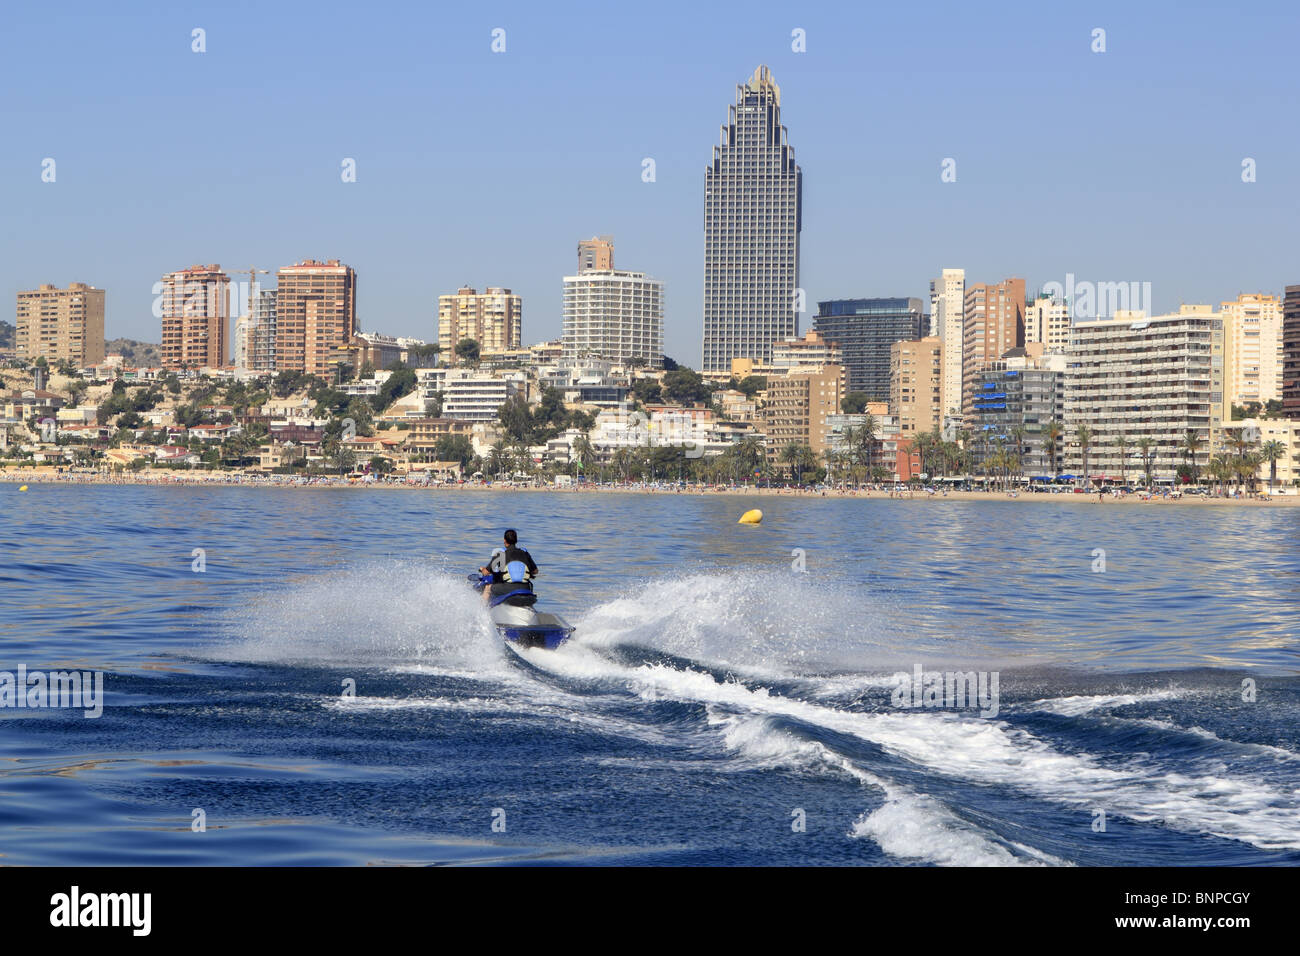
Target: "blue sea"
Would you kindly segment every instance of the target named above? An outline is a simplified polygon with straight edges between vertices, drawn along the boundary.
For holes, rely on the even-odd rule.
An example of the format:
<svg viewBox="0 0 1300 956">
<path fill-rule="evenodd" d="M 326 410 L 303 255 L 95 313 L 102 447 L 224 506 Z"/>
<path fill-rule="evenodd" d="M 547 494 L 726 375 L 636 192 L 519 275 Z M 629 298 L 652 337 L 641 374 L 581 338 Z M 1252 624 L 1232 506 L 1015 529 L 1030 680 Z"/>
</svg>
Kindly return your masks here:
<svg viewBox="0 0 1300 956">
<path fill-rule="evenodd" d="M 1300 854 L 1300 509 L 1099 505 L 1094 501 L 956 501 L 481 491 L 33 485 L 0 484 L 0 669 L 103 671 L 103 716 L 72 709 L 0 708 L 0 864 L 415 864 L 1296 865 Z M 464 576 L 486 560 L 508 526 L 541 565 L 540 607 L 565 615 L 578 631 L 560 651 L 509 649 L 497 637 Z M 956 674 L 976 676 L 985 704 L 947 694 Z M 736 524 L 751 506 L 766 514 L 759 526 Z"/>
</svg>

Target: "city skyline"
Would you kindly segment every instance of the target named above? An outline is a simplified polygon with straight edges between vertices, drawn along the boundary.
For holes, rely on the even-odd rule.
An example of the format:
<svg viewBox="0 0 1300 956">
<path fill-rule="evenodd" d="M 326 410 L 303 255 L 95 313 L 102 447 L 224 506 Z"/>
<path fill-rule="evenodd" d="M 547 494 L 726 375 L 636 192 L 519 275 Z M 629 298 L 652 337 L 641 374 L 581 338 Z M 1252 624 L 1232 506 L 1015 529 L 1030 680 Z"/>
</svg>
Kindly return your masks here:
<svg viewBox="0 0 1300 956">
<path fill-rule="evenodd" d="M 1300 187 L 1297 135 L 1280 123 L 1295 82 L 1277 71 L 1295 15 L 1278 4 L 1222 21 L 1205 10 L 1171 17 L 1102 4 L 1079 16 L 1027 7 L 994 39 L 973 15 L 954 7 L 942 18 L 895 10 L 869 25 L 863 13 L 794 14 L 770 4 L 737 26 L 723 13 L 670 7 L 597 60 L 612 71 L 609 89 L 590 94 L 611 119 L 586 129 L 546 124 L 539 103 L 590 91 L 579 71 L 545 70 L 548 57 L 616 30 L 622 14 L 586 22 L 507 8 L 489 21 L 464 12 L 440 27 L 458 40 L 436 64 L 399 74 L 379 69 L 385 46 L 419 43 L 421 14 L 348 16 L 349 31 L 308 24 L 309 38 L 338 53 L 353 43 L 369 78 L 334 90 L 340 106 L 364 111 L 347 135 L 317 131 L 291 117 L 249 157 L 243 112 L 277 108 L 324 75 L 296 45 L 285 46 L 291 15 L 269 12 L 251 36 L 230 12 L 154 18 L 129 10 L 95 37 L 45 41 L 54 21 L 38 10 L 19 10 L 13 35 L 37 38 L 22 48 L 6 47 L 6 69 L 45 75 L 22 114 L 6 103 L 6 121 L 23 124 L 25 149 L 4 156 L 0 195 L 25 230 L 2 239 L 4 293 L 79 280 L 108 290 L 108 336 L 157 341 L 152 286 L 158 276 L 194 262 L 252 262 L 269 269 L 303 258 L 341 258 L 367 277 L 360 327 L 430 339 L 428 289 L 505 283 L 530 304 L 526 341 L 557 339 L 561 331 L 562 285 L 576 237 L 615 233 L 626 260 L 665 282 L 665 352 L 700 367 L 701 178 L 721 99 L 762 62 L 778 77 L 805 175 L 801 275 L 806 301 L 875 296 L 921 296 L 940 269 L 959 265 L 972 283 L 1023 275 L 1031 292 L 1072 273 L 1089 282 L 1152 282 L 1155 313 L 1258 291 L 1279 296 L 1293 279 L 1297 227 L 1286 200 Z M 226 136 L 180 124 L 165 153 L 156 148 L 157 123 L 213 89 L 222 89 Z M 418 103 L 441 123 L 468 123 L 455 149 L 390 121 Z M 486 132 L 504 117 L 533 144 L 526 151 L 500 146 Z M 430 95 L 454 84 L 464 109 L 488 118 L 455 121 Z M 1010 111 L 1024 133 L 994 132 L 980 115 L 993 107 Z M 634 117 L 613 108 L 638 83 L 656 90 Z M 914 131 L 894 148 L 870 149 L 878 132 L 906 124 Z M 865 37 L 887 38 L 866 68 L 848 65 Z M 1042 126 L 1055 126 L 1069 150 L 1035 150 Z M 227 77 L 256 62 L 259 82 L 231 90 Z M 190 30 L 205 20 L 207 52 L 191 53 Z M 918 66 L 918 50 L 946 54 L 939 72 Z M 1163 87 L 1188 91 L 1172 109 L 1156 105 Z M 1211 142 L 1195 146 L 1188 133 L 1201 123 L 1218 131 Z M 1204 52 L 1209 36 L 1217 46 L 1192 69 L 1183 62 L 1188 49 Z M 75 108 L 87 113 L 75 132 L 56 119 Z M 505 53 L 490 52 L 497 21 L 507 30 Z M 991 62 L 967 50 L 971 36 L 983 36 Z M 1106 28 L 1107 51 L 1092 53 L 1091 32 Z M 945 158 L 956 158 L 957 182 L 940 181 Z M 355 160 L 357 182 L 341 182 L 340 163 Z M 45 158 L 58 163 L 55 182 L 40 181 Z M 1257 182 L 1241 181 L 1246 158 L 1258 163 Z M 457 221 L 454 238 L 425 226 Z M 793 52 L 795 29 L 806 32 L 806 52 Z M 642 181 L 646 159 L 654 159 L 654 182 Z M 941 103 L 949 120 L 929 123 Z"/>
</svg>

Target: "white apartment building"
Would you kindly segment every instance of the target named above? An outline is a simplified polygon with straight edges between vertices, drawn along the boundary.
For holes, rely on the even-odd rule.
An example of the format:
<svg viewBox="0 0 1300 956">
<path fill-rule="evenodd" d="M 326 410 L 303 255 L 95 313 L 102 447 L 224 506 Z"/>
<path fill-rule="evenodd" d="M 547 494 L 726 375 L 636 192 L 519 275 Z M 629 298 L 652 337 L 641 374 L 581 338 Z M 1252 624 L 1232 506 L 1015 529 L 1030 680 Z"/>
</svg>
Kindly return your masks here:
<svg viewBox="0 0 1300 956">
<path fill-rule="evenodd" d="M 1185 461 L 1184 436 L 1194 431 L 1203 441 L 1196 455 L 1197 469 L 1203 469 L 1220 437 L 1224 411 L 1225 352 L 1224 321 L 1207 305 L 1184 305 L 1178 313 L 1149 317 L 1142 311 L 1117 310 L 1111 318 L 1076 322 L 1066 360 L 1065 420 L 1068 424 L 1064 451 L 1065 471 L 1081 475 L 1083 453 L 1074 438 L 1076 427 L 1086 424 L 1092 433 L 1088 472 L 1092 476 L 1120 477 L 1121 467 L 1117 441 L 1121 435 L 1129 442 L 1124 471 L 1131 482 L 1143 471 L 1137 441 L 1145 436 L 1154 440 L 1153 476 L 1168 481 Z"/>
<path fill-rule="evenodd" d="M 1284 447 L 1284 454 L 1277 460 L 1275 490 L 1285 489 L 1288 493 L 1297 493 L 1296 485 L 1300 480 L 1300 420 L 1290 419 L 1260 419 L 1232 422 L 1232 428 L 1247 428 L 1259 431 L 1254 447 L 1257 451 L 1269 442 L 1276 441 Z M 1271 470 L 1270 462 L 1263 461 L 1257 472 L 1261 489 L 1267 489 Z"/>
<path fill-rule="evenodd" d="M 527 385 L 525 373 L 515 372 L 499 375 L 492 375 L 464 368 L 439 368 L 417 370 L 417 390 L 420 394 L 420 405 L 435 397 L 435 392 L 441 392 L 443 397 L 441 417 L 476 422 L 497 422 L 500 407 L 520 392 L 526 391 Z"/>
<path fill-rule="evenodd" d="M 482 352 L 498 352 L 520 348 L 522 335 L 522 298 L 507 288 L 490 287 L 480 294 L 473 287 L 462 287 L 454 294 L 440 295 L 438 302 L 438 342 L 444 353 L 451 355 L 459 342 L 469 339 L 478 343 Z"/>
<path fill-rule="evenodd" d="M 835 343 L 827 341 L 825 337 L 816 331 L 810 330 L 801 338 L 782 341 L 773 344 L 771 367 L 773 374 L 782 374 L 790 369 L 806 366 L 817 366 L 829 364 L 843 364 L 842 351 Z"/>
<path fill-rule="evenodd" d="M 1040 343 L 1044 346 L 1044 353 L 1061 354 L 1066 352 L 1069 346 L 1071 326 L 1071 313 L 1069 304 L 1045 295 L 1041 295 L 1027 306 L 1025 320 L 1025 345 Z"/>
<path fill-rule="evenodd" d="M 608 359 L 621 365 L 639 361 L 650 369 L 662 368 L 663 346 L 663 283 L 642 273 L 609 269 L 587 271 L 564 278 L 563 325 L 562 340 L 563 356 L 567 358 L 593 357 Z"/>
<path fill-rule="evenodd" d="M 1226 407 L 1253 402 L 1264 403 L 1281 398 L 1282 335 L 1283 313 L 1281 296 L 1256 293 L 1240 294 L 1235 301 L 1225 301 L 1220 305 L 1231 362 L 1227 365 Z"/>
<path fill-rule="evenodd" d="M 941 410 L 944 416 L 961 414 L 963 398 L 963 353 L 965 292 L 965 274 L 963 269 L 943 269 L 940 278 L 931 281 L 930 291 L 931 309 L 931 335 L 940 338 L 943 364 L 940 387 Z"/>
</svg>

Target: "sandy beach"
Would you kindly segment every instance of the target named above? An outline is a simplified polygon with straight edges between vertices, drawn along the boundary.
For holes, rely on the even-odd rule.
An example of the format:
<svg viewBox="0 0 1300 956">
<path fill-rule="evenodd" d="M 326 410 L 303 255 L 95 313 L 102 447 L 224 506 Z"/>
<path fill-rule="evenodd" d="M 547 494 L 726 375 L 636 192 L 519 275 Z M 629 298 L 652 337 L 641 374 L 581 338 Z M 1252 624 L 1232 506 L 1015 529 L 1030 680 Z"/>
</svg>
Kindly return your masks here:
<svg viewBox="0 0 1300 956">
<path fill-rule="evenodd" d="M 41 468 L 0 470 L 0 481 L 17 487 L 26 484 L 75 484 L 204 487 L 208 486 L 318 489 L 395 490 L 456 493 L 462 491 L 524 491 L 554 494 L 679 494 L 809 498 L 853 498 L 935 502 L 986 501 L 1158 506 L 1300 507 L 1300 494 L 1230 497 L 1192 494 L 1172 495 L 1133 493 L 1122 495 L 1072 492 L 940 491 L 913 490 L 893 491 L 877 488 L 809 490 L 740 486 L 687 485 L 684 489 L 671 482 L 594 485 L 588 484 L 563 487 L 528 483 L 496 482 L 432 483 L 409 482 L 399 477 L 372 481 L 334 477 L 251 476 L 233 473 L 186 472 L 147 469 L 132 475 L 69 474 Z"/>
</svg>

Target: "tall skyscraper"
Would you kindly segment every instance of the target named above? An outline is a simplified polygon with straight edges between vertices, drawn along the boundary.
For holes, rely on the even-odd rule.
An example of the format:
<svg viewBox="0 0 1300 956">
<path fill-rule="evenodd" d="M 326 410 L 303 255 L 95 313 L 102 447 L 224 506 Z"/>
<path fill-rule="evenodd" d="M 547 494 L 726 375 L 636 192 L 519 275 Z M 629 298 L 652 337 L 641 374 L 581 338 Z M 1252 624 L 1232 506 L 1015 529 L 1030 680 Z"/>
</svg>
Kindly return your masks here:
<svg viewBox="0 0 1300 956">
<path fill-rule="evenodd" d="M 663 286 L 661 281 L 647 277 L 645 273 L 609 269 L 584 268 L 580 253 L 579 274 L 564 277 L 563 325 L 562 342 L 564 358 L 594 357 L 605 358 L 620 364 L 638 362 L 649 368 L 661 368 L 663 355 Z M 612 240 L 607 259 L 612 263 Z"/>
<path fill-rule="evenodd" d="M 865 392 L 871 401 L 889 401 L 891 392 L 890 383 L 891 347 L 898 341 L 919 339 L 924 333 L 924 304 L 920 298 L 873 298 L 822 301 L 818 303 L 818 311 L 814 319 L 814 329 L 827 341 L 838 344 L 847 373 L 849 390 Z"/>
<path fill-rule="evenodd" d="M 1290 285 L 1285 288 L 1284 311 L 1282 386 L 1283 411 L 1287 418 L 1300 419 L 1300 285 Z"/>
<path fill-rule="evenodd" d="M 30 361 L 43 356 L 49 362 L 66 361 L 79 368 L 100 363 L 104 358 L 105 291 L 74 281 L 65 291 L 46 283 L 31 291 L 20 291 L 17 295 L 15 353 L 17 358 Z"/>
<path fill-rule="evenodd" d="M 278 270 L 275 306 L 275 368 L 281 371 L 289 370 L 327 377 L 358 330 L 355 270 L 335 260 L 320 262 L 309 259 Z"/>
<path fill-rule="evenodd" d="M 481 294 L 471 287 L 462 287 L 454 294 L 447 294 L 439 296 L 438 315 L 438 341 L 444 353 L 451 354 L 459 342 L 468 339 L 478 343 L 481 352 L 497 352 L 520 348 L 522 337 L 522 298 L 507 288 L 489 287 Z"/>
<path fill-rule="evenodd" d="M 943 364 L 940 400 L 941 404 L 941 418 L 960 415 L 962 404 L 963 340 L 964 332 L 965 275 L 963 269 L 943 269 L 940 278 L 931 281 L 931 335 L 940 338 Z"/>
<path fill-rule="evenodd" d="M 1024 345 L 1025 306 L 1025 279 L 1009 278 L 998 284 L 975 283 L 967 288 L 965 301 L 962 364 L 963 397 L 962 413 L 967 422 L 971 420 L 974 379 L 977 373 L 987 364 L 999 359 L 1010 350 Z"/>
<path fill-rule="evenodd" d="M 1275 295 L 1249 293 L 1239 295 L 1236 301 L 1222 301 L 1220 314 L 1224 320 L 1225 345 L 1228 357 L 1225 407 L 1253 402 L 1261 404 L 1282 398 L 1282 358 L 1283 304 L 1281 298 Z"/>
<path fill-rule="evenodd" d="M 216 368 L 226 365 L 228 354 L 227 338 L 230 313 L 229 278 L 218 264 L 192 266 L 163 276 L 161 296 L 162 326 L 161 359 L 164 368 Z"/>
<path fill-rule="evenodd" d="M 585 240 L 580 240 L 578 246 L 578 274 L 590 271 L 610 271 L 614 269 L 614 246 L 613 237 L 607 235 Z"/>
<path fill-rule="evenodd" d="M 773 342 L 794 338 L 798 331 L 799 244 L 802 177 L 780 115 L 780 91 L 766 66 L 760 66 L 746 83 L 739 86 L 706 174 L 704 211 L 705 241 L 703 319 L 703 371 L 728 372 L 733 358 L 747 358 L 764 365 L 770 362 Z"/>
</svg>

